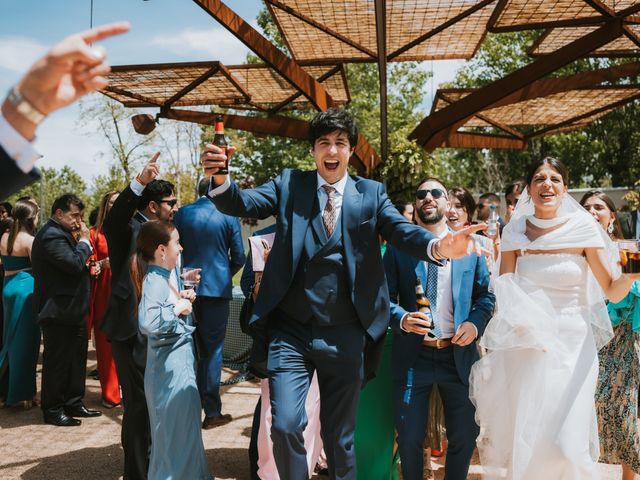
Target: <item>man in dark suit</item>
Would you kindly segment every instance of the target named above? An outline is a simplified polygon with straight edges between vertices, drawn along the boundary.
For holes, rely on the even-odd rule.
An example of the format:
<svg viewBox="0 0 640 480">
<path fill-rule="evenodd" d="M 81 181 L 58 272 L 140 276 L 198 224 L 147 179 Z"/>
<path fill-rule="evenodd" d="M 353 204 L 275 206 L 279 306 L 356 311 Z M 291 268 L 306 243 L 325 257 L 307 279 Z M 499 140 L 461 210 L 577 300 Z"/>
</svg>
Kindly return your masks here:
<svg viewBox="0 0 640 480">
<path fill-rule="evenodd" d="M 483 332 L 493 312 L 496 297 L 489 290 L 489 274 L 485 258 L 474 254 L 450 261 L 440 268 L 397 250 L 390 245 L 385 253 L 384 262 L 391 301 L 391 323 L 396 332 L 393 343 L 392 360 L 392 371 L 394 383 L 394 412 L 403 476 L 407 480 L 423 480 L 423 447 L 426 434 L 430 395 L 433 385 L 437 384 L 444 408 L 448 443 L 445 473 L 447 480 L 466 480 L 479 429 L 474 419 L 475 410 L 469 398 L 469 377 L 472 364 L 479 358 L 475 341 Z M 438 179 L 426 179 L 416 191 L 415 215 L 416 223 L 440 238 L 449 233 L 445 214 L 449 207 L 446 189 Z M 416 311 L 416 282 L 418 278 L 430 301 L 434 324 L 433 332 L 428 327 L 430 323 L 425 314 Z M 424 337 L 430 331 L 434 338 Z"/>
<path fill-rule="evenodd" d="M 112 345 L 112 351 L 122 392 L 123 415 L 121 436 L 125 459 L 124 466 L 124 479 L 145 479 L 147 475 L 150 439 L 149 420 L 144 391 L 144 370 L 146 359 L 146 347 L 138 336 L 137 310 L 138 305 L 129 271 L 129 260 L 136 247 L 137 236 L 142 223 L 155 219 L 170 221 L 177 210 L 173 185 L 163 180 L 156 180 L 159 170 L 156 153 L 142 171 L 117 198 L 104 221 L 103 228 L 107 239 L 112 277 L 112 295 L 101 327 Z"/>
<path fill-rule="evenodd" d="M 639 212 L 640 211 L 636 210 L 632 212 L 618 212 L 618 220 L 620 224 L 622 231 L 624 239 L 640 239 L 640 229 L 638 228 L 639 216 Z"/>
<path fill-rule="evenodd" d="M 41 177 L 33 164 L 40 156 L 31 146 L 37 126 L 48 114 L 73 102 L 87 93 L 107 86 L 106 74 L 111 70 L 105 62 L 106 50 L 99 48 L 90 48 L 91 44 L 102 39 L 128 31 L 129 27 L 127 23 L 121 22 L 99 27 L 69 36 L 56 45 L 42 58 L 35 63 L 10 92 L 0 107 L 0 170 L 3 174 L 0 178 L 0 199 L 7 197 Z"/>
<path fill-rule="evenodd" d="M 84 205 L 78 197 L 72 194 L 65 194 L 55 200 L 52 206 L 50 219 L 35 237 L 32 250 L 32 263 L 34 278 L 34 303 L 37 319 L 42 328 L 44 347 L 43 360 L 41 405 L 45 423 L 60 426 L 79 426 L 81 421 L 73 417 L 93 417 L 101 415 L 99 411 L 87 410 L 82 401 L 85 391 L 86 362 L 88 345 L 86 320 L 89 310 L 90 282 L 87 263 L 92 251 L 89 240 L 89 231 L 82 219 Z M 77 231 L 78 241 L 71 233 Z"/>
<path fill-rule="evenodd" d="M 197 297 L 193 305 L 194 313 L 197 320 L 196 333 L 199 337 L 204 350 L 198 364 L 198 386 L 205 415 L 202 428 L 209 429 L 231 422 L 231 415 L 222 413 L 222 404 L 220 394 L 220 385 L 224 340 L 229 312 L 229 302 L 232 297 L 232 276 L 243 267 L 245 259 L 240 224 L 237 218 L 222 214 L 206 196 L 209 184 L 209 178 L 203 178 L 198 185 L 199 200 L 180 209 L 174 219 L 174 224 L 180 233 L 180 241 L 183 247 L 183 267 L 202 268 L 200 282 L 197 289 Z"/>
<path fill-rule="evenodd" d="M 415 256 L 435 263 L 448 257 L 465 255 L 471 242 L 469 234 L 483 228 L 476 225 L 438 240 L 429 232 L 408 222 L 393 206 L 380 183 L 347 175 L 348 164 L 359 134 L 350 113 L 333 109 L 317 115 L 310 124 L 309 140 L 317 171 L 284 170 L 278 177 L 255 189 L 243 191 L 225 175 L 215 175 L 223 163 L 209 157 L 220 150 L 208 144 L 202 156 L 205 173 L 213 176 L 209 194 L 222 212 L 236 216 L 262 218 L 277 214 L 276 237 L 264 273 L 250 323 L 253 328 L 266 330 L 268 342 L 268 366 L 273 420 L 271 434 L 274 446 L 274 454 L 280 477 L 294 480 L 307 478 L 307 466 L 302 434 L 306 425 L 304 403 L 313 373 L 317 372 L 321 398 L 321 430 L 331 478 L 338 479 L 355 479 L 356 473 L 353 440 L 357 405 L 365 374 L 364 351 L 368 341 L 377 342 L 386 331 L 389 320 L 389 300 L 377 235 Z"/>
</svg>

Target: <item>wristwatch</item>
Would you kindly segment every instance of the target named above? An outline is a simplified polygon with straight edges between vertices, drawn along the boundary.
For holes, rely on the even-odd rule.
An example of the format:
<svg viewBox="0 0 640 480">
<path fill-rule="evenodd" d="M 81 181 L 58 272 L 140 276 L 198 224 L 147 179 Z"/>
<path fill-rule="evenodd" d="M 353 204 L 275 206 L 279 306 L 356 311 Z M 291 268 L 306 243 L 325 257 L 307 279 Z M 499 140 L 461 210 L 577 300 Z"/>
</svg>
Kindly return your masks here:
<svg viewBox="0 0 640 480">
<path fill-rule="evenodd" d="M 8 92 L 7 99 L 22 116 L 32 123 L 37 125 L 43 121 L 46 115 L 41 112 L 18 91 L 16 87 L 14 87 Z"/>
</svg>

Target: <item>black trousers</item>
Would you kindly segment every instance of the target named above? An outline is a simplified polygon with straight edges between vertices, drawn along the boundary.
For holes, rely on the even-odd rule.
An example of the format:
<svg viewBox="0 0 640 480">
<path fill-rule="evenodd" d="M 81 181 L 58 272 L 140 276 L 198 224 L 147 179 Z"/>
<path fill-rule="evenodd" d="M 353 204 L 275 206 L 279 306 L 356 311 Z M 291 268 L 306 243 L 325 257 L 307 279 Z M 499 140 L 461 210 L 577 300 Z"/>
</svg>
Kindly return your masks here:
<svg viewBox="0 0 640 480">
<path fill-rule="evenodd" d="M 135 336 L 123 341 L 112 341 L 112 351 L 118 377 L 122 392 L 123 417 L 121 435 L 121 441 L 124 452 L 124 480 L 145 480 L 147 476 L 151 440 L 149 418 L 144 390 L 144 365 L 134 357 L 134 349 L 141 348 Z"/>
<path fill-rule="evenodd" d="M 81 406 L 85 391 L 85 383 L 88 342 L 85 324 L 74 326 L 52 324 L 45 320 L 42 324 L 42 332 L 44 345 L 42 378 L 41 407 L 43 411 L 55 412 L 67 407 Z"/>
</svg>

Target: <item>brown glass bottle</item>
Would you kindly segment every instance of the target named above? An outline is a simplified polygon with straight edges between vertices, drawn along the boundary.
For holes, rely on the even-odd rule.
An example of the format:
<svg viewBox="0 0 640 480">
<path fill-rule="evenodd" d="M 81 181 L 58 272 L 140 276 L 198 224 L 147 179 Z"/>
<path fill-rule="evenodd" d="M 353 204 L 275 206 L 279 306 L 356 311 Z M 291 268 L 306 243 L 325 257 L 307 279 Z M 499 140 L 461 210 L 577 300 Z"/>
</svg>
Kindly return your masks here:
<svg viewBox="0 0 640 480">
<path fill-rule="evenodd" d="M 429 300 L 425 293 L 421 282 L 419 278 L 416 278 L 415 287 L 417 311 L 424 314 L 429 318 L 430 323 L 429 327 L 432 331 L 434 327 L 434 323 Z M 430 339 L 435 337 L 431 331 L 425 335 L 425 339 Z"/>
<path fill-rule="evenodd" d="M 220 148 L 226 153 L 229 143 L 224 133 L 223 115 L 217 115 L 215 125 L 215 134 L 212 143 Z M 228 166 L 228 159 L 227 159 L 224 166 L 219 169 L 215 175 L 226 175 L 229 173 Z"/>
</svg>

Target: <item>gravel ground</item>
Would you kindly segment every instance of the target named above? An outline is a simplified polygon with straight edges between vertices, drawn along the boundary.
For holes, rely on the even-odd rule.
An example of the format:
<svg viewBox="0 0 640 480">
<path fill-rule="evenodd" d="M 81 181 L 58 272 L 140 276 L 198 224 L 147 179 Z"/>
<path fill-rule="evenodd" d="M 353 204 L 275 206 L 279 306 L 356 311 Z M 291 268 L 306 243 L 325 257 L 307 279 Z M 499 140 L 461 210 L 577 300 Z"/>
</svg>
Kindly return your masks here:
<svg viewBox="0 0 640 480">
<path fill-rule="evenodd" d="M 120 444 L 121 408 L 106 410 L 100 404 L 100 387 L 98 381 L 88 378 L 85 402 L 88 408 L 102 410 L 104 414 L 100 418 L 84 419 L 81 427 L 63 428 L 43 424 L 40 408 L 25 410 L 15 408 L 0 408 L 0 479 L 53 480 L 118 480 L 121 476 L 123 459 Z M 223 388 L 223 413 L 231 413 L 234 420 L 227 425 L 203 432 L 204 443 L 210 469 L 218 480 L 234 479 L 245 480 L 249 478 L 247 454 L 252 416 L 259 393 L 258 383 L 246 382 Z M 620 468 L 614 466 L 600 465 L 602 480 L 620 479 Z M 481 467 L 474 463 L 469 479 L 480 479 Z M 89 353 L 88 370 L 95 368 L 95 353 L 92 348 Z M 443 476 L 443 468 L 436 469 L 436 479 L 441 480 Z M 224 379 L 236 372 L 225 370 Z M 40 376 L 41 363 L 37 369 Z"/>
</svg>

